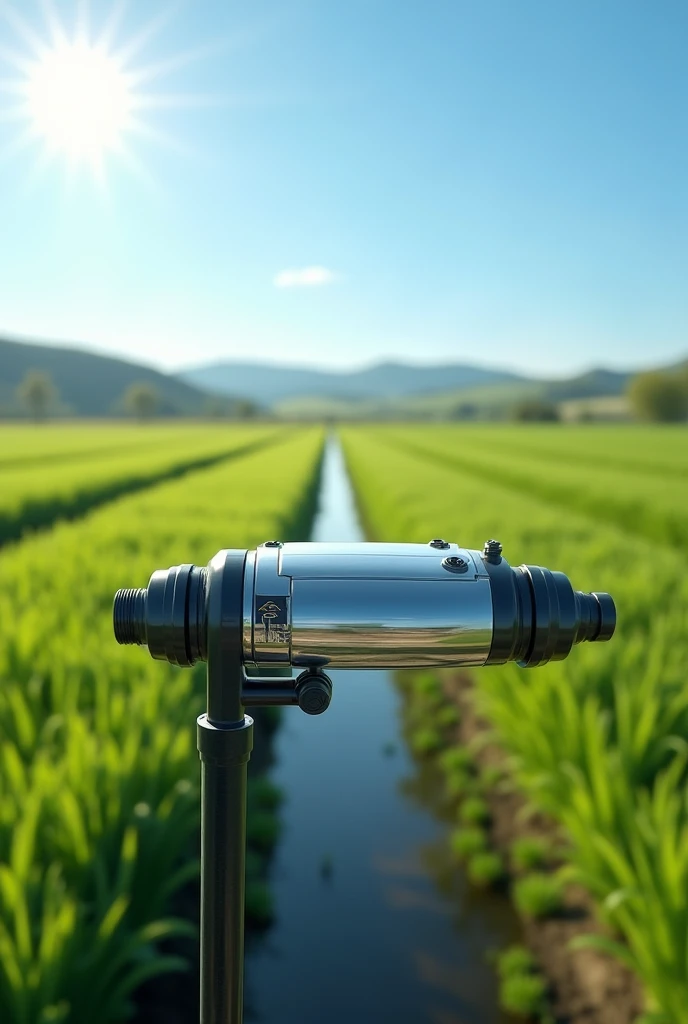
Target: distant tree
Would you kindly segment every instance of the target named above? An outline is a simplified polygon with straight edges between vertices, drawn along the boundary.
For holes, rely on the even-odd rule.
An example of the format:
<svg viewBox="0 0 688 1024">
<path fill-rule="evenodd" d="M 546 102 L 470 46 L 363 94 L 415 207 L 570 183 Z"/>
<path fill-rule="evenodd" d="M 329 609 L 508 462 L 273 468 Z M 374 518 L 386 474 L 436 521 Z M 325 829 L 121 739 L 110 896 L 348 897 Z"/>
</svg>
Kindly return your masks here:
<svg viewBox="0 0 688 1024">
<path fill-rule="evenodd" d="M 123 404 L 126 411 L 141 421 L 148 420 L 154 416 L 158 408 L 158 394 L 155 387 L 145 382 L 134 382 L 126 390 L 123 397 Z"/>
<path fill-rule="evenodd" d="M 239 399 L 234 404 L 234 414 L 240 419 L 247 419 L 256 417 L 259 412 L 259 408 L 257 404 L 248 399 Z"/>
<path fill-rule="evenodd" d="M 536 398 L 524 399 L 516 404 L 512 411 L 512 418 L 518 421 L 525 422 L 558 422 L 560 418 L 559 410 L 556 404 L 548 400 Z"/>
<path fill-rule="evenodd" d="M 57 398 L 57 391 L 49 374 L 39 370 L 30 370 L 17 388 L 17 397 L 35 421 L 44 420 L 50 407 L 54 404 Z"/>
<path fill-rule="evenodd" d="M 628 398 L 635 415 L 642 420 L 658 422 L 677 422 L 684 421 L 688 415 L 688 383 L 685 376 L 657 371 L 638 374 L 632 378 L 628 390 Z"/>
<path fill-rule="evenodd" d="M 458 420 L 471 420 L 476 418 L 479 412 L 478 408 L 475 404 L 468 402 L 460 402 L 450 410 L 450 418 Z"/>
<path fill-rule="evenodd" d="M 227 400 L 221 396 L 217 395 L 211 395 L 204 401 L 204 411 L 206 415 L 212 418 L 220 418 L 227 417 L 230 413 L 230 406 Z"/>
</svg>

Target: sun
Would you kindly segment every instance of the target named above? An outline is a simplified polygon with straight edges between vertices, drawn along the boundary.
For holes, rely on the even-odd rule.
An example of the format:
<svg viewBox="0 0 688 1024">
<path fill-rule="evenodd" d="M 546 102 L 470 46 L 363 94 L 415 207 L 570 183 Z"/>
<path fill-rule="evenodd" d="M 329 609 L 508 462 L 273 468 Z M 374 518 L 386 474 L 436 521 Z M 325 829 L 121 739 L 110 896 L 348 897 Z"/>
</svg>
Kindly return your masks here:
<svg viewBox="0 0 688 1024">
<path fill-rule="evenodd" d="M 0 123 L 19 122 L 21 129 L 0 151 L 0 161 L 21 150 L 38 145 L 34 173 L 59 160 L 66 167 L 69 177 L 84 168 L 101 187 L 107 184 L 106 167 L 114 156 L 146 184 L 155 186 L 135 151 L 133 141 L 141 137 L 178 153 L 185 152 L 183 146 L 150 121 L 154 110 L 214 106 L 219 102 L 215 95 L 151 90 L 146 86 L 221 49 L 226 43 L 218 38 L 212 44 L 165 56 L 145 66 L 138 64 L 139 51 L 144 50 L 169 22 L 175 8 L 164 2 L 158 14 L 141 24 L 117 44 L 126 10 L 125 0 L 114 0 L 109 14 L 98 28 L 93 23 L 86 0 L 74 0 L 74 21 L 70 29 L 62 19 L 53 0 L 41 0 L 42 25 L 37 29 L 28 17 L 15 6 L 0 0 L 0 26 L 4 21 L 20 42 L 19 47 L 5 45 L 0 34 L 0 70 L 10 66 L 18 73 L 12 78 L 0 77 L 0 91 L 14 99 L 0 103 Z"/>
<path fill-rule="evenodd" d="M 101 47 L 91 44 L 84 38 L 73 42 L 65 41 L 44 53 L 39 61 L 32 62 L 25 83 L 27 113 L 34 130 L 44 140 L 48 147 L 61 153 L 73 164 L 89 163 L 93 168 L 99 166 L 108 152 L 121 150 L 124 134 L 132 127 L 135 101 L 129 78 L 116 60 Z"/>
</svg>

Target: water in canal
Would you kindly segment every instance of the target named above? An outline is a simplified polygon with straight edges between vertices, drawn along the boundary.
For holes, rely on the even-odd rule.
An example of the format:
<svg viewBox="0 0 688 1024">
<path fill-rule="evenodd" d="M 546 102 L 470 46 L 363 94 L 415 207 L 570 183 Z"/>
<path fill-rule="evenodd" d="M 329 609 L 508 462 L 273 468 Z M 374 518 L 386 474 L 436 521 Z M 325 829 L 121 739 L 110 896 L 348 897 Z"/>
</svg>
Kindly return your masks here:
<svg viewBox="0 0 688 1024">
<path fill-rule="evenodd" d="M 286 708 L 275 746 L 276 760 L 271 775 L 287 796 L 282 813 L 284 825 L 271 876 L 277 919 L 264 940 L 246 953 L 246 1019 L 265 1024 L 502 1024 L 511 1019 L 497 1009 L 495 975 L 485 955 L 518 939 L 517 924 L 504 897 L 474 892 L 447 855 L 447 824 L 434 819 L 421 800 L 407 796 L 417 773 L 400 736 L 399 698 L 390 675 L 384 672 L 332 671 L 333 697 L 328 712 L 308 717 L 297 708 Z M 319 508 L 311 539 L 317 541 L 358 541 L 363 539 L 339 443 L 332 439 L 326 451 Z"/>
</svg>

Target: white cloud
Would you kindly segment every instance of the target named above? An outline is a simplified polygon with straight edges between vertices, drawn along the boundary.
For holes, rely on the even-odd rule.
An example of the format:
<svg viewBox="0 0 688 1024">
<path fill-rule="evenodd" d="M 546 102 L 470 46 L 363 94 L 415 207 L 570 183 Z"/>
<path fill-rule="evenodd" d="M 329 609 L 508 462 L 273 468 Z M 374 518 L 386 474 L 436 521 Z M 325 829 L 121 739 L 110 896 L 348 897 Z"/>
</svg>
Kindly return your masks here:
<svg viewBox="0 0 688 1024">
<path fill-rule="evenodd" d="M 333 271 L 321 266 L 312 266 L 296 269 L 286 269 L 276 274 L 273 280 L 274 285 L 279 288 L 312 287 L 326 285 L 331 283 L 338 277 Z"/>
</svg>

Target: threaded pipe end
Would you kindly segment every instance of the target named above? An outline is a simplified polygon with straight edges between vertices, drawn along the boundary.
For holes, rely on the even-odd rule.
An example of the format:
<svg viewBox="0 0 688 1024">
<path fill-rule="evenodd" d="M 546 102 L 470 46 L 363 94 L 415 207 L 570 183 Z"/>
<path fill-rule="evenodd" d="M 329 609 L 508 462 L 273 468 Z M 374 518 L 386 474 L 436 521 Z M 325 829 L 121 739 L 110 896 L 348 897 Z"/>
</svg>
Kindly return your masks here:
<svg viewBox="0 0 688 1024">
<path fill-rule="evenodd" d="M 113 612 L 114 631 L 117 642 L 123 645 L 146 645 L 146 608 L 147 590 L 143 588 L 118 589 L 114 599 Z"/>
</svg>

